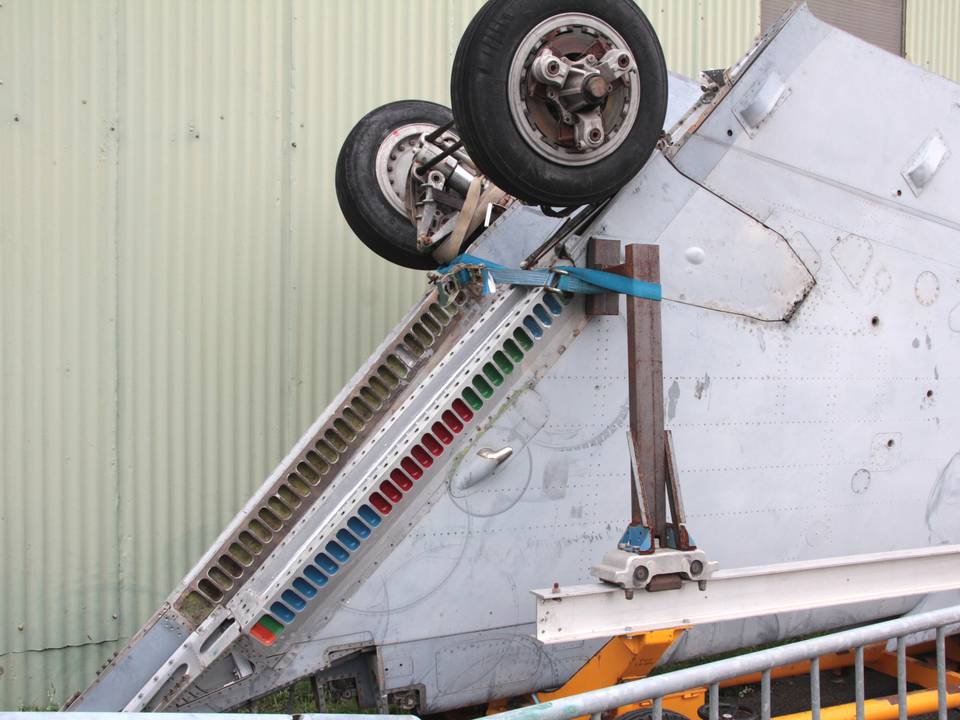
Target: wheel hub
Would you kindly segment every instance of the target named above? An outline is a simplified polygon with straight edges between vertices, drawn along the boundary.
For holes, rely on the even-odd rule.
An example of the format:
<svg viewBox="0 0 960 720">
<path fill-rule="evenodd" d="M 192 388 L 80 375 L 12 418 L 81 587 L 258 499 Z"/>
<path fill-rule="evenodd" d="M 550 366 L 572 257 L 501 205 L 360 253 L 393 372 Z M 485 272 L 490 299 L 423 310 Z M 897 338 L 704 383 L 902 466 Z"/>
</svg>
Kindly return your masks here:
<svg viewBox="0 0 960 720">
<path fill-rule="evenodd" d="M 396 128 L 388 134 L 379 147 L 376 158 L 376 177 L 380 190 L 393 208 L 403 215 L 407 215 L 406 198 L 408 176 L 419 148 L 420 140 L 422 136 L 435 130 L 437 126 L 426 123 L 413 123 Z"/>
<path fill-rule="evenodd" d="M 582 93 L 587 102 L 594 105 L 599 104 L 611 90 L 611 85 L 598 73 L 587 77 L 583 82 L 582 87 Z"/>
<path fill-rule="evenodd" d="M 511 115 L 523 139 L 543 156 L 564 165 L 582 165 L 592 163 L 612 153 L 625 139 L 636 118 L 640 95 L 639 75 L 630 48 L 620 34 L 604 21 L 594 16 L 580 13 L 568 13 L 548 18 L 533 29 L 520 44 L 511 62 L 508 93 Z"/>
</svg>

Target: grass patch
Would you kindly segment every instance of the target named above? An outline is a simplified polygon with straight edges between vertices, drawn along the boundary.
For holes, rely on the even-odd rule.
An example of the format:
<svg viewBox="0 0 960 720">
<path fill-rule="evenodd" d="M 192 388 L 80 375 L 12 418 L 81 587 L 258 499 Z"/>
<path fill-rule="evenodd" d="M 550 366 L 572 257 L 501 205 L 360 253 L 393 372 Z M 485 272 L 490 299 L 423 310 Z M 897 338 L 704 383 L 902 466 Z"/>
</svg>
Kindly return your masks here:
<svg viewBox="0 0 960 720">
<path fill-rule="evenodd" d="M 269 694 L 258 699 L 239 709 L 238 712 L 269 714 L 292 714 L 319 713 L 311 681 L 308 677 L 299 681 L 293 685 Z M 345 713 L 356 714 L 375 711 L 361 711 L 356 701 L 334 700 L 328 691 L 325 700 L 326 707 L 324 713 Z"/>
</svg>

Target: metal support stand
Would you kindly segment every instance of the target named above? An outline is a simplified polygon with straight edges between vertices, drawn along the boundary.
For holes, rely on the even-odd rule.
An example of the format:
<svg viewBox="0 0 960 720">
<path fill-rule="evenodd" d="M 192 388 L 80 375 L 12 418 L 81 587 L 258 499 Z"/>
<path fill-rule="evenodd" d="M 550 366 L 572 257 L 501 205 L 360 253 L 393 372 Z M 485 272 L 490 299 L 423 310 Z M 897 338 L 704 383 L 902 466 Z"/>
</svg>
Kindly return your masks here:
<svg viewBox="0 0 960 720">
<path fill-rule="evenodd" d="M 601 564 L 591 569 L 594 576 L 630 589 L 666 590 L 679 588 L 683 579 L 704 581 L 713 569 L 703 552 L 696 549 L 686 528 L 670 433 L 664 429 L 661 311 L 657 301 L 627 296 L 627 314 L 629 405 L 630 425 L 628 443 L 631 466 L 631 521 L 615 551 L 606 554 Z M 659 246 L 632 244 L 625 247 L 625 262 L 620 265 L 609 265 L 617 241 L 590 239 L 588 258 L 605 270 L 652 283 L 660 283 Z M 587 314 L 610 314 L 609 300 L 599 295 Z"/>
</svg>

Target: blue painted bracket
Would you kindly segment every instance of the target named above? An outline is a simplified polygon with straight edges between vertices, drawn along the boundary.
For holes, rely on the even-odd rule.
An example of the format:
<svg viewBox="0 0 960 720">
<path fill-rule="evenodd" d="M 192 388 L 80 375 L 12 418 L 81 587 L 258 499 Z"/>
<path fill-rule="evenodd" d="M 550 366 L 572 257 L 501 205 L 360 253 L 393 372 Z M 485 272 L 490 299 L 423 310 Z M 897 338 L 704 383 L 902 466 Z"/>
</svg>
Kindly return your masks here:
<svg viewBox="0 0 960 720">
<path fill-rule="evenodd" d="M 652 535 L 649 529 L 642 525 L 629 525 L 618 544 L 618 549 L 639 554 L 648 554 L 654 551 Z"/>
</svg>

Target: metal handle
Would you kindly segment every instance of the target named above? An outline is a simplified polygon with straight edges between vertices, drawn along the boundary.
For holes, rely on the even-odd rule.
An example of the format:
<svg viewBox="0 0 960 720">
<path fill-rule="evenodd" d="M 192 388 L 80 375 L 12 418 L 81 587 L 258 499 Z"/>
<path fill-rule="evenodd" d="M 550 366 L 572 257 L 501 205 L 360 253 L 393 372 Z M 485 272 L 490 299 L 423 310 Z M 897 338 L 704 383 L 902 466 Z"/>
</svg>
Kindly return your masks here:
<svg viewBox="0 0 960 720">
<path fill-rule="evenodd" d="M 507 446 L 496 451 L 490 448 L 481 448 L 477 451 L 477 455 L 485 459 L 501 463 L 508 459 L 513 453 L 512 447 Z"/>
</svg>

